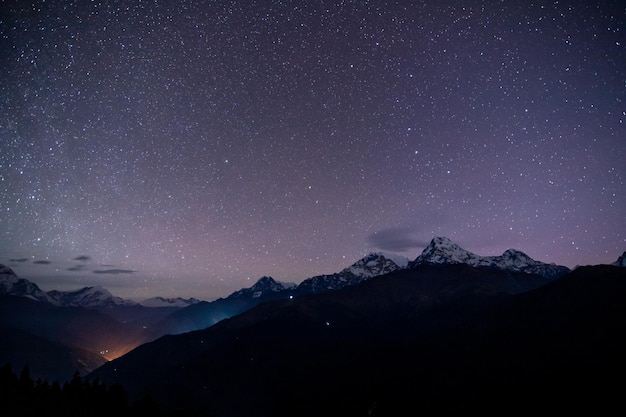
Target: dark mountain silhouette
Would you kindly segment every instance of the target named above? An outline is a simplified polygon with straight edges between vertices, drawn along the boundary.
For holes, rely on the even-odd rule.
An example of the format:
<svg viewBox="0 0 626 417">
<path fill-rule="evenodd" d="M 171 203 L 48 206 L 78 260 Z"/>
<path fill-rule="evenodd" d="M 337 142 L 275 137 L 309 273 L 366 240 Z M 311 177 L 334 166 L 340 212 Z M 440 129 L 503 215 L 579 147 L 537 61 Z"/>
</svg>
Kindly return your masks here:
<svg viewBox="0 0 626 417">
<path fill-rule="evenodd" d="M 173 313 L 151 327 L 148 333 L 149 337 L 145 341 L 151 341 L 163 335 L 170 334 L 177 334 L 206 328 L 224 319 L 232 317 L 264 302 L 281 299 L 288 299 L 299 296 L 316 293 L 322 293 L 339 289 L 360 283 L 375 276 L 383 275 L 403 268 L 382 253 L 371 253 L 339 272 L 334 274 L 314 276 L 305 280 L 298 285 L 290 283 L 283 283 L 275 280 L 271 277 L 262 277 L 253 286 L 236 291 L 226 297 L 210 302 L 201 302 L 182 309 Z"/>
<path fill-rule="evenodd" d="M 0 293 L 5 295 L 0 300 L 0 331 L 6 342 L 0 352 L 0 362 L 8 362 L 18 368 L 24 365 L 29 365 L 34 376 L 63 380 L 72 376 L 77 369 L 83 376 L 106 361 L 117 357 L 144 343 L 154 340 L 166 334 L 175 334 L 208 327 L 223 319 L 239 314 L 263 302 L 289 297 L 297 285 L 278 282 L 270 277 L 262 277 L 251 287 L 234 292 L 229 297 L 209 303 L 195 300 L 178 300 L 154 299 L 150 301 L 153 305 L 191 304 L 188 308 L 172 307 L 145 307 L 137 303 L 114 296 L 103 287 L 87 287 L 74 291 L 42 291 L 36 284 L 18 277 L 10 268 L 0 265 Z M 360 274 L 372 276 L 379 268 L 391 268 L 390 264 L 381 256 L 371 256 L 362 259 L 341 273 L 323 277 L 329 289 L 356 283 L 366 278 Z M 315 291 L 321 291 L 319 284 Z"/>
<path fill-rule="evenodd" d="M 147 342 L 167 334 L 177 334 L 209 327 L 222 320 L 239 314 L 257 305 L 262 302 L 289 297 L 289 291 L 296 285 L 281 283 L 270 277 L 262 277 L 251 287 L 239 290 L 225 298 L 221 298 L 211 302 L 203 301 L 189 306 L 172 313 L 152 325 L 148 330 Z"/>
<path fill-rule="evenodd" d="M 625 385 L 619 380 L 626 367 L 622 355 L 626 325 L 626 270 L 612 266 L 581 267 L 557 279 L 493 268 L 444 265 L 422 265 L 410 270 L 401 270 L 337 291 L 263 303 L 246 312 L 204 330 L 163 337 L 99 368 L 89 377 L 122 384 L 134 397 L 149 393 L 168 409 L 182 408 L 219 416 L 342 415 L 399 415 L 424 413 L 433 415 L 468 412 L 530 412 L 536 410 L 597 412 L 621 405 L 620 394 Z"/>
<path fill-rule="evenodd" d="M 146 341 L 148 326 L 179 308 L 147 308 L 111 295 L 107 290 L 101 287 L 86 287 L 80 290 L 68 292 L 54 291 L 44 292 L 35 284 L 19 277 L 8 267 L 0 264 L 0 363 L 8 363 L 17 369 L 28 365 L 33 377 L 63 381 L 73 377 L 74 371 L 84 375 L 109 360 L 120 356 Z"/>
<path fill-rule="evenodd" d="M 239 290 L 226 297 L 210 302 L 199 302 L 195 300 L 170 300 L 155 298 L 150 301 L 152 305 L 170 305 L 170 307 L 145 307 L 135 302 L 116 297 L 103 287 L 87 287 L 74 291 L 55 291 L 43 292 L 33 283 L 19 278 L 8 268 L 0 265 L 0 293 L 26 297 L 59 306 L 78 306 L 101 312 L 117 320 L 126 330 L 134 333 L 131 344 L 125 344 L 125 349 L 129 350 L 142 343 L 149 342 L 167 334 L 177 334 L 206 328 L 224 319 L 241 313 L 263 302 L 337 290 L 363 282 L 373 277 L 408 268 L 414 268 L 422 264 L 448 264 L 461 263 L 534 273 L 553 278 L 568 272 L 567 268 L 535 261 L 519 251 L 509 250 L 499 257 L 482 257 L 466 251 L 445 237 L 435 237 L 418 258 L 411 262 L 405 258 L 378 253 L 371 253 L 335 274 L 314 276 L 303 281 L 299 285 L 279 282 L 270 277 L 262 277 L 252 287 Z M 173 307 L 173 305 L 190 305 L 185 308 Z"/>
<path fill-rule="evenodd" d="M 20 296 L 0 295 L 0 363 L 10 363 L 16 370 L 27 364 L 35 378 L 64 381 L 72 377 L 77 370 L 83 376 L 109 360 L 121 356 L 149 339 L 147 332 L 150 324 L 179 308 L 147 308 L 136 305 L 123 307 L 113 306 L 92 309 L 80 307 L 62 307 Z"/>
<path fill-rule="evenodd" d="M 106 356 L 115 357 L 127 352 L 131 337 L 124 327 L 110 317 L 99 312 L 77 307 L 57 307 L 23 297 L 0 295 L 0 335 L 2 339 L 0 351 L 0 361 L 11 364 L 18 369 L 28 364 L 33 375 L 51 380 L 67 380 L 77 371 L 86 374 L 105 362 Z"/>
<path fill-rule="evenodd" d="M 152 325 L 180 308 L 176 307 L 145 307 L 135 302 L 116 297 L 103 287 L 87 287 L 74 291 L 43 291 L 34 283 L 19 277 L 8 267 L 0 264 L 0 363 L 8 363 L 17 368 L 28 365 L 34 377 L 62 381 L 72 377 L 75 371 L 85 375 L 104 363 L 129 351 L 140 344 L 152 339 L 148 332 Z M 163 300 L 162 305 L 168 305 L 168 300 Z M 196 300 L 170 300 L 180 302 Z"/>
<path fill-rule="evenodd" d="M 337 273 L 317 276 L 306 279 L 298 285 L 280 283 L 269 277 L 262 277 L 251 287 L 234 292 L 228 297 L 210 302 L 202 302 L 173 313 L 151 327 L 145 342 L 152 341 L 165 334 L 177 334 L 207 328 L 222 320 L 239 314 L 263 302 L 280 299 L 285 299 L 337 290 L 358 284 L 374 277 L 384 275 L 407 268 L 416 268 L 421 265 L 442 264 L 465 264 L 536 274 L 549 278 L 555 278 L 569 272 L 566 267 L 536 261 L 521 252 L 510 249 L 500 256 L 492 257 L 481 257 L 465 250 L 445 237 L 435 237 L 417 258 L 411 262 L 407 259 L 393 259 L 382 253 L 371 253 Z"/>
<path fill-rule="evenodd" d="M 15 364 L 21 367 L 27 366 L 31 369 L 34 379 L 45 379 L 49 381 L 69 381 L 75 372 L 85 375 L 107 362 L 102 356 L 85 349 L 68 345 L 58 341 L 47 339 L 24 330 L 0 325 L 0 357 L 3 364 Z"/>
<path fill-rule="evenodd" d="M 143 364 L 144 371 L 120 366 L 113 380 L 128 383 L 134 396 L 146 392 L 156 395 L 165 407 L 208 410 L 220 415 L 280 415 L 296 409 L 300 415 L 323 413 L 339 408 L 346 415 L 384 415 L 399 404 L 410 402 L 413 388 L 432 394 L 424 404 L 434 406 L 439 391 L 417 384 L 411 372 L 423 375 L 458 394 L 436 370 L 466 383 L 474 376 L 478 382 L 482 371 L 472 368 L 475 376 L 460 375 L 439 354 L 449 352 L 460 369 L 468 370 L 471 354 L 488 364 L 497 354 L 485 359 L 481 355 L 501 342 L 498 318 L 521 322 L 525 311 L 520 307 L 519 317 L 509 318 L 505 308 L 510 299 L 558 280 L 570 270 L 564 267 L 535 261 L 519 251 L 509 250 L 499 257 L 482 257 L 466 251 L 445 238 L 435 238 L 412 263 L 392 260 L 381 254 L 371 254 L 338 273 L 309 278 L 299 285 L 282 283 L 265 276 L 252 285 L 213 302 L 194 302 L 188 307 L 147 307 L 115 297 L 99 286 L 72 292 L 43 292 L 33 283 L 19 278 L 3 265 L 0 274 L 0 293 L 13 295 L 0 298 L 0 361 L 12 363 L 16 368 L 28 363 L 34 376 L 66 381 L 77 370 L 85 376 L 108 359 L 115 358 L 147 342 L 153 341 L 127 355 L 129 361 Z M 454 411 L 475 408 L 481 402 L 465 399 Z M 410 353 L 429 356 L 437 365 L 413 361 Z M 246 390 L 246 402 L 235 399 L 238 385 Z M 153 350 L 158 353 L 149 360 L 135 359 Z M 181 300 L 160 300 L 156 305 L 172 305 Z M 160 336 L 210 328 L 170 338 Z M 307 391 L 317 397 L 304 406 Z M 108 364 L 90 375 L 109 372 Z M 477 396 L 473 386 L 468 396 Z M 407 371 L 390 371 L 393 366 Z M 504 346 L 513 353 L 517 347 Z"/>
</svg>

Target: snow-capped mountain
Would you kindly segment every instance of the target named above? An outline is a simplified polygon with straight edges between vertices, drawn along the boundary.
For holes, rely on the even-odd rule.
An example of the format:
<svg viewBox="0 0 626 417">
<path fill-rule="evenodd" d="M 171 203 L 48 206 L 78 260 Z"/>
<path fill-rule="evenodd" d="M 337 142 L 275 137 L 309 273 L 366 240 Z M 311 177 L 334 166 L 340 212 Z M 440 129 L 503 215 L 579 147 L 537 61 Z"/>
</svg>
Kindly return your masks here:
<svg viewBox="0 0 626 417">
<path fill-rule="evenodd" d="M 554 264 L 549 264 L 534 260 L 524 253 L 514 249 L 509 249 L 499 256 L 479 256 L 462 248 L 451 240 L 445 237 L 435 237 L 417 258 L 409 264 L 408 268 L 414 268 L 423 264 L 465 264 L 476 267 L 488 267 L 506 270 L 517 271 L 532 274 L 537 274 L 549 278 L 558 278 L 571 270 L 567 267 Z"/>
<path fill-rule="evenodd" d="M 337 273 L 329 275 L 322 275 L 309 278 L 305 280 L 296 288 L 296 292 L 302 294 L 315 293 L 319 293 L 331 290 L 336 290 L 350 285 L 354 285 L 371 278 L 393 272 L 401 269 L 408 264 L 408 260 L 401 257 L 395 257 L 395 262 L 390 256 L 379 253 L 370 253 L 350 266 Z"/>
<path fill-rule="evenodd" d="M 342 271 L 351 273 L 355 276 L 366 278 L 371 278 L 377 276 L 386 274 L 408 266 L 409 259 L 398 256 L 393 257 L 382 253 L 371 253 L 364 257 Z"/>
<path fill-rule="evenodd" d="M 106 289 L 100 286 L 93 287 L 87 287 L 74 291 L 61 291 L 53 290 L 48 292 L 49 297 L 53 300 L 53 304 L 66 307 L 74 307 L 79 306 L 89 308 L 115 306 L 130 306 L 138 304 L 133 301 L 114 296 Z"/>
<path fill-rule="evenodd" d="M 222 320 L 236 315 L 252 308 L 261 303 L 273 300 L 286 299 L 291 297 L 315 293 L 322 293 L 356 284 L 375 276 L 401 269 L 397 263 L 405 265 L 409 263 L 407 258 L 396 257 L 396 262 L 379 253 L 368 255 L 336 274 L 316 276 L 305 280 L 300 285 L 277 281 L 271 277 L 265 276 L 259 279 L 250 287 L 235 291 L 225 298 L 220 298 L 211 302 L 202 302 L 180 310 L 174 313 L 156 326 L 155 338 L 164 334 L 176 334 L 209 327 Z"/>
<path fill-rule="evenodd" d="M 259 298 L 263 296 L 267 296 L 269 294 L 282 292 L 286 290 L 290 290 L 296 287 L 296 284 L 292 283 L 287 283 L 274 280 L 272 277 L 264 276 L 258 280 L 252 287 L 242 289 L 235 292 L 228 296 L 227 299 L 250 298 Z"/>
<path fill-rule="evenodd" d="M 201 301 L 194 298 L 184 299 L 179 297 L 175 298 L 155 297 L 145 300 L 140 303 L 112 295 L 107 289 L 101 286 L 86 287 L 73 291 L 65 291 L 53 290 L 46 292 L 42 290 L 34 283 L 24 278 L 20 278 L 7 266 L 0 264 L 0 295 L 8 295 L 24 297 L 62 307 L 81 307 L 90 308 L 140 306 L 147 307 L 174 307 L 183 308 Z"/>
<path fill-rule="evenodd" d="M 195 304 L 199 303 L 201 301 L 194 298 L 185 299 L 180 297 L 172 298 L 168 298 L 157 296 L 141 301 L 139 304 L 144 307 L 174 307 L 183 308 Z"/>
<path fill-rule="evenodd" d="M 625 267 L 626 267 L 626 252 L 624 252 L 612 265 L 616 266 Z"/>
<path fill-rule="evenodd" d="M 35 283 L 17 276 L 12 269 L 4 265 L 0 264 L 0 295 L 8 295 L 26 297 L 38 301 L 51 302 L 50 298 L 47 293 L 40 289 Z"/>
</svg>

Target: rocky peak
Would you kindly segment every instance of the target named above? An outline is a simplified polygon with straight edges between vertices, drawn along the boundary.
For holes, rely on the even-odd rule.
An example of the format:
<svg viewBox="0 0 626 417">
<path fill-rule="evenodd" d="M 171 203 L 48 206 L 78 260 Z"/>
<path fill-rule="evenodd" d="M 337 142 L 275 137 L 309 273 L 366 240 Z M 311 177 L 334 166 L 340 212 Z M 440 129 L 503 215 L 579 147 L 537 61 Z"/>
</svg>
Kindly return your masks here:
<svg viewBox="0 0 626 417">
<path fill-rule="evenodd" d="M 536 274 L 551 278 L 556 278 L 570 271 L 568 267 L 552 264 L 548 264 L 541 262 L 535 260 L 519 250 L 511 249 L 506 250 L 502 255 L 496 256 L 479 256 L 462 248 L 457 244 L 445 237 L 435 237 L 423 251 L 414 261 L 410 263 L 409 267 L 413 268 L 423 264 L 457 264 L 461 263 L 476 267 L 490 267 L 505 270 L 517 271 L 532 274 Z"/>
<path fill-rule="evenodd" d="M 612 265 L 623 267 L 626 267 L 626 250 Z"/>
<path fill-rule="evenodd" d="M 376 276 L 383 275 L 397 270 L 403 267 L 382 253 L 370 253 L 341 272 L 350 273 L 356 276 L 364 278 L 370 278 Z"/>
<path fill-rule="evenodd" d="M 34 283 L 26 279 L 18 277 L 12 269 L 4 265 L 0 264 L 0 295 L 8 295 L 24 297 L 39 301 L 49 302 L 51 301 L 47 293 L 42 290 Z"/>
<path fill-rule="evenodd" d="M 233 298 L 248 297 L 257 298 L 267 294 L 279 292 L 295 287 L 295 284 L 289 283 L 283 283 L 275 280 L 271 277 L 265 276 L 256 281 L 256 283 L 251 287 L 234 292 L 227 298 Z"/>
</svg>

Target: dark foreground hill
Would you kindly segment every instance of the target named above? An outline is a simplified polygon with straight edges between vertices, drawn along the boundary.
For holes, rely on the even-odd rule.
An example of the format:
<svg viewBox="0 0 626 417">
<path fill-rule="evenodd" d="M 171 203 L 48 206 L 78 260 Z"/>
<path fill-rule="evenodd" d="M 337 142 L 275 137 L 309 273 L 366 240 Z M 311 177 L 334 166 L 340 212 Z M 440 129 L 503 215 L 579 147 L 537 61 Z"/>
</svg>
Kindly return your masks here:
<svg viewBox="0 0 626 417">
<path fill-rule="evenodd" d="M 357 286 L 325 294 L 266 303 L 205 330 L 161 338 L 99 368 L 89 376 L 110 383 L 121 383 L 133 399 L 149 395 L 167 410 L 183 410 L 196 415 L 234 416 L 329 415 L 448 415 L 452 413 L 481 412 L 507 414 L 535 412 L 591 412 L 595 414 L 614 409 L 624 411 L 622 400 L 626 362 L 623 355 L 626 344 L 626 269 L 612 266 L 582 267 L 548 284 L 539 276 L 460 265 L 427 265 L 372 279 Z"/>
<path fill-rule="evenodd" d="M 106 349 L 122 348 L 129 343 L 130 334 L 125 327 L 110 317 L 100 312 L 77 307 L 59 307 L 22 297 L 2 295 L 0 299 L 0 357 L 6 363 L 14 364 L 19 368 L 28 364 L 34 377 L 63 382 L 69 380 L 76 371 L 87 373 L 106 362 L 100 352 Z"/>
</svg>

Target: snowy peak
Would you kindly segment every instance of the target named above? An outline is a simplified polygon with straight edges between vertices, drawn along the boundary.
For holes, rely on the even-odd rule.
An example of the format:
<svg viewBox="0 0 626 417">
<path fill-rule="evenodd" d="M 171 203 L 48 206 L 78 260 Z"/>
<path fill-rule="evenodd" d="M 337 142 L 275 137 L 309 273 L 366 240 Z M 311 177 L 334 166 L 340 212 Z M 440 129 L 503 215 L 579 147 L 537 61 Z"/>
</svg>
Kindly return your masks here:
<svg viewBox="0 0 626 417">
<path fill-rule="evenodd" d="M 626 267 L 626 250 L 612 265 L 616 266 L 625 267 Z"/>
<path fill-rule="evenodd" d="M 75 291 L 70 292 L 53 290 L 48 292 L 44 292 L 34 283 L 26 279 L 20 278 L 10 268 L 0 264 L 0 295 L 10 295 L 23 297 L 38 301 L 46 302 L 56 306 L 71 306 L 94 307 L 129 305 L 135 305 L 135 302 L 113 296 L 109 291 L 100 286 L 92 287 L 88 287 Z"/>
<path fill-rule="evenodd" d="M 273 293 L 276 293 L 296 287 L 296 284 L 290 283 L 285 283 L 274 280 L 272 277 L 264 276 L 258 280 L 252 287 L 247 288 L 234 292 L 227 299 L 246 297 L 256 298 Z"/>
<path fill-rule="evenodd" d="M 59 306 L 73 307 L 78 306 L 89 308 L 111 306 L 125 306 L 136 305 L 135 302 L 114 296 L 106 289 L 100 286 L 96 286 L 92 287 L 87 287 L 74 291 L 60 291 L 54 290 L 47 293 Z"/>
<path fill-rule="evenodd" d="M 530 266 L 542 265 L 543 263 L 534 260 L 524 253 L 520 251 L 513 249 L 507 249 L 501 256 L 493 257 L 486 257 L 495 263 L 503 266 L 507 269 L 512 269 L 516 270 Z"/>
<path fill-rule="evenodd" d="M 404 261 L 400 259 L 393 260 L 381 253 L 370 253 L 347 268 L 346 268 L 341 272 L 350 273 L 359 278 L 371 278 L 377 276 L 386 274 L 400 269 L 408 264 L 408 259 Z"/>
<path fill-rule="evenodd" d="M 49 302 L 51 301 L 47 293 L 42 290 L 34 283 L 25 279 L 18 277 L 10 267 L 0 264 L 0 295 L 8 295 L 24 297 L 39 301 Z"/>
<path fill-rule="evenodd" d="M 264 276 L 258 280 L 251 288 L 253 291 L 274 292 L 278 292 L 287 289 L 292 288 L 296 285 L 292 283 L 286 283 L 274 280 L 272 277 Z"/>
<path fill-rule="evenodd" d="M 520 251 L 513 249 L 508 249 L 503 253 L 502 257 L 504 258 L 508 258 L 515 261 L 531 263 L 529 262 L 535 262 L 534 260 L 524 253 Z"/>
<path fill-rule="evenodd" d="M 553 264 L 548 264 L 534 260 L 523 252 L 513 249 L 509 249 L 499 256 L 479 256 L 462 248 L 451 240 L 445 237 L 434 237 L 424 251 L 414 261 L 410 263 L 409 267 L 413 268 L 423 264 L 465 264 L 476 267 L 490 267 L 504 270 L 508 270 L 541 275 L 548 278 L 556 278 L 570 271 L 569 268 Z"/>
<path fill-rule="evenodd" d="M 184 299 L 180 297 L 172 298 L 167 298 L 158 296 L 143 300 L 140 305 L 144 307 L 174 307 L 183 308 L 195 304 L 199 303 L 201 301 L 194 298 Z"/>
<path fill-rule="evenodd" d="M 446 237 L 435 237 L 423 251 L 421 255 L 416 260 L 411 263 L 412 266 L 416 266 L 420 264 L 455 264 L 464 263 L 472 265 L 480 262 L 480 257 L 464 249 Z"/>
<path fill-rule="evenodd" d="M 519 250 L 509 249 L 500 256 L 488 257 L 484 258 L 490 260 L 496 268 L 522 272 L 532 274 L 536 274 L 541 275 L 547 278 L 557 278 L 571 271 L 570 269 L 564 266 L 544 263 L 533 259 Z"/>
<path fill-rule="evenodd" d="M 302 294 L 313 293 L 319 293 L 343 288 L 348 286 L 357 284 L 373 277 L 383 275 L 400 269 L 404 269 L 408 264 L 408 259 L 397 256 L 391 256 L 380 253 L 371 253 L 349 266 L 338 273 L 327 275 L 322 275 L 309 278 L 303 281 L 297 288 L 297 292 Z"/>
</svg>

